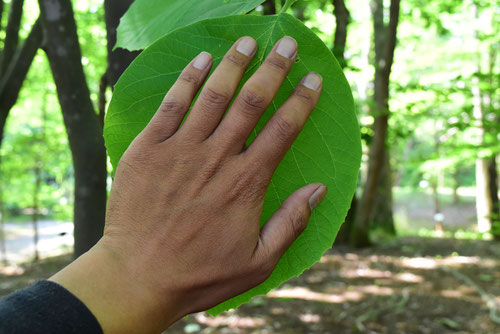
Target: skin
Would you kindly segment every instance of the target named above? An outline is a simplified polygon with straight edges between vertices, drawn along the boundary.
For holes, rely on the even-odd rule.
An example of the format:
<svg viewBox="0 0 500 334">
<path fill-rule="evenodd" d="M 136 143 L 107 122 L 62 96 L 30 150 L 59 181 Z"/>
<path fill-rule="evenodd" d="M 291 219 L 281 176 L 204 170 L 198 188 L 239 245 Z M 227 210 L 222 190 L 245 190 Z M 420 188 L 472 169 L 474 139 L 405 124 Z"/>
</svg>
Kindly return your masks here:
<svg viewBox="0 0 500 334">
<path fill-rule="evenodd" d="M 159 333 L 181 317 L 191 313 L 208 309 L 263 282 L 271 273 L 280 258 L 307 225 L 311 210 L 326 196 L 326 187 L 319 183 L 309 184 L 293 192 L 261 230 L 259 223 L 266 191 L 274 171 L 297 136 L 316 105 L 321 91 L 321 77 L 317 74 L 310 74 L 298 84 L 291 96 L 278 110 L 249 147 L 245 147 L 246 140 L 275 95 L 293 64 L 296 56 L 296 43 L 291 37 L 285 37 L 276 44 L 263 64 L 245 84 L 229 109 L 229 104 L 243 75 L 256 51 L 256 42 L 247 36 L 236 42 L 210 77 L 181 128 L 181 122 L 212 67 L 212 61 L 208 53 L 202 53 L 185 68 L 148 125 L 134 140 L 120 161 L 109 199 L 104 236 L 95 247 L 51 278 L 81 299 L 98 319 L 105 333 Z"/>
</svg>

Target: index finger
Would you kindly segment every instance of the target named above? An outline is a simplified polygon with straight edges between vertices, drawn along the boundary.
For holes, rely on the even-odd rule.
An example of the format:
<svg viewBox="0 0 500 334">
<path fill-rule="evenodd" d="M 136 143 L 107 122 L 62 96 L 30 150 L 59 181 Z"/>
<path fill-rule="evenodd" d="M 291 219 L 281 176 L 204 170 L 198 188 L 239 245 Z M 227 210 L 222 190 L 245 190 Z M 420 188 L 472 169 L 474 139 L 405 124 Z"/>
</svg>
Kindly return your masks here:
<svg viewBox="0 0 500 334">
<path fill-rule="evenodd" d="M 302 129 L 308 118 L 318 102 L 322 87 L 322 79 L 319 74 L 311 72 L 303 78 L 287 101 L 280 107 L 264 127 L 249 147 L 243 154 L 249 158 L 258 161 L 262 161 L 265 165 L 263 171 L 270 178 L 281 161 Z"/>
</svg>

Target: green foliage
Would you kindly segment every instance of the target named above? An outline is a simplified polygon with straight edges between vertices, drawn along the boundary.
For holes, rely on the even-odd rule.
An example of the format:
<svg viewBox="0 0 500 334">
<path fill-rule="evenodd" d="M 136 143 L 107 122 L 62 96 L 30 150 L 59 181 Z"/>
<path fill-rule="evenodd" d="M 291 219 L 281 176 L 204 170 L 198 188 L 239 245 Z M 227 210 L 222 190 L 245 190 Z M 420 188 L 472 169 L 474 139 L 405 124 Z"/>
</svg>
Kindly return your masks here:
<svg viewBox="0 0 500 334">
<path fill-rule="evenodd" d="M 73 213 L 73 173 L 72 158 L 51 72 L 43 51 L 39 50 L 27 76 L 15 107 L 10 111 L 0 152 L 1 159 L 0 170 L 0 188 L 7 221 L 19 221 L 19 215 L 33 207 L 35 166 L 41 167 L 40 209 L 44 218 L 71 221 Z M 93 100 L 97 102 L 97 95 L 100 78 L 106 70 L 106 35 L 103 4 L 103 0 L 74 0 L 73 4 L 83 56 L 82 61 Z M 20 29 L 20 42 L 26 37 L 39 12 L 37 0 L 25 0 L 23 19 Z M 6 3 L 2 17 L 3 24 L 0 33 L 0 50 L 3 44 L 8 16 L 9 3 Z M 45 107 L 45 121 L 42 114 Z M 28 216 L 24 220 L 32 218 Z"/>
<path fill-rule="evenodd" d="M 25 82 L 31 89 L 21 91 L 20 99 L 8 120 L 7 129 L 0 152 L 2 156 L 0 179 L 2 186 L 4 204 L 10 215 L 8 219 L 12 221 L 12 216 L 22 213 L 24 209 L 33 207 L 36 174 L 36 168 L 40 169 L 41 186 L 39 195 L 41 214 L 50 216 L 57 219 L 72 220 L 72 208 L 68 204 L 72 201 L 73 177 L 70 153 L 61 114 L 56 98 L 54 84 L 46 81 L 46 74 L 51 72 L 42 51 L 39 52 Z"/>
<path fill-rule="evenodd" d="M 124 48 L 132 51 L 135 50 L 143 49 L 168 33 L 178 28 L 203 19 L 212 18 L 235 14 L 243 14 L 253 9 L 265 0 L 209 0 L 197 1 L 175 0 L 135 0 L 121 20 L 120 25 L 117 31 L 117 40 L 116 47 Z"/>
<path fill-rule="evenodd" d="M 216 314 L 249 301 L 253 296 L 266 293 L 290 278 L 300 274 L 318 260 L 331 245 L 348 210 L 356 185 L 361 154 L 359 126 L 354 111 L 354 105 L 349 86 L 342 71 L 331 52 L 318 37 L 292 16 L 285 14 L 274 16 L 243 15 L 205 20 L 174 31 L 146 49 L 132 64 L 118 82 L 107 114 L 105 130 L 106 143 L 114 168 L 130 143 L 151 119 L 166 92 L 173 84 L 184 67 L 201 51 L 209 51 L 214 59 L 214 69 L 234 42 L 243 35 L 253 36 L 258 42 L 259 50 L 244 77 L 243 83 L 254 73 L 276 42 L 285 35 L 293 36 L 299 44 L 298 59 L 277 95 L 257 126 L 256 130 L 249 140 L 249 144 L 281 104 L 285 101 L 301 78 L 311 71 L 321 73 L 324 79 L 324 90 L 318 105 L 302 132 L 275 173 L 265 200 L 261 221 L 265 223 L 287 197 L 296 189 L 310 182 L 324 182 L 331 192 L 322 205 L 313 212 L 309 226 L 286 253 L 269 279 L 259 286 L 214 308 L 209 312 Z"/>
</svg>

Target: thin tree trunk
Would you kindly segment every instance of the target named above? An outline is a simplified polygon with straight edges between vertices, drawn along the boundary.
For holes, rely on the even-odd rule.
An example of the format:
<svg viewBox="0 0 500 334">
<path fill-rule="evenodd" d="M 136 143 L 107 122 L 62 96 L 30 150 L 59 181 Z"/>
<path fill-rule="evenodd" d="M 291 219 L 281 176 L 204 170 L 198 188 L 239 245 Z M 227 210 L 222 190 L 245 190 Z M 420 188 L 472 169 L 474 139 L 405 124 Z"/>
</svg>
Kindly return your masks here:
<svg viewBox="0 0 500 334">
<path fill-rule="evenodd" d="M 344 222 L 341 227 L 338 233 L 334 242 L 334 245 L 345 244 L 349 244 L 350 234 L 352 233 L 352 229 L 355 219 L 355 217 L 359 200 L 357 198 L 355 193 L 354 195 L 350 207 Z"/>
<path fill-rule="evenodd" d="M 452 203 L 453 205 L 457 205 L 460 201 L 460 197 L 458 193 L 458 189 L 460 185 L 459 180 L 459 176 L 458 178 L 459 172 L 459 168 L 457 168 L 453 171 L 452 176 L 453 184 Z"/>
<path fill-rule="evenodd" d="M 500 202 L 498 194 L 499 189 L 498 184 L 498 176 L 497 167 L 496 156 L 491 157 L 490 159 L 488 168 L 489 182 L 490 180 L 488 189 L 489 191 L 489 196 L 492 202 L 492 212 L 491 216 L 492 220 L 492 225 L 491 232 L 495 240 L 500 240 Z"/>
<path fill-rule="evenodd" d="M 108 81 L 107 72 L 101 76 L 101 79 L 99 84 L 98 105 L 98 116 L 100 124 L 102 128 L 104 127 L 105 115 L 105 110 L 107 101 L 106 100 L 106 94 L 108 86 Z"/>
<path fill-rule="evenodd" d="M 336 21 L 336 27 L 334 35 L 334 47 L 333 51 L 341 67 L 344 68 L 346 64 L 344 52 L 345 53 L 347 37 L 347 27 L 350 21 L 350 14 L 343 0 L 333 0 L 334 8 L 334 13 Z M 349 211 L 343 224 L 335 240 L 335 245 L 348 243 L 353 223 L 354 223 L 357 205 L 357 201 L 356 194 L 354 194 Z"/>
<path fill-rule="evenodd" d="M 336 22 L 336 27 L 334 37 L 334 43 L 333 52 L 339 63 L 342 68 L 346 67 L 347 63 L 345 59 L 345 52 L 347 35 L 347 31 L 348 25 L 350 21 L 350 14 L 345 4 L 344 0 L 333 0 L 334 8 L 334 14 Z"/>
<path fill-rule="evenodd" d="M 3 198 L 3 186 L 2 171 L 2 167 L 1 165 L 2 161 L 2 157 L 0 153 L 0 249 L 1 263 L 6 264 L 7 262 L 6 246 L 5 223 L 5 214 Z"/>
<path fill-rule="evenodd" d="M 378 228 L 391 236 L 396 234 L 393 215 L 393 206 L 392 187 L 393 185 L 391 168 L 389 158 L 389 151 L 385 150 L 381 172 L 374 205 L 372 212 L 371 220 L 374 228 Z"/>
<path fill-rule="evenodd" d="M 18 95 L 28 71 L 38 50 L 42 43 L 43 37 L 40 20 L 37 20 L 28 36 L 14 55 L 6 71 L 0 79 L 0 146 L 3 138 L 4 129 L 8 114 L 10 110 L 16 102 Z"/>
<path fill-rule="evenodd" d="M 5 32 L 6 36 L 4 42 L 4 48 L 2 52 L 2 56 L 0 64 L 0 74 L 4 73 L 9 65 L 18 45 L 19 35 L 19 30 L 21 22 L 23 11 L 24 0 L 11 0 L 8 21 Z"/>
<path fill-rule="evenodd" d="M 355 223 L 350 238 L 351 244 L 357 247 L 362 247 L 370 245 L 369 232 L 372 214 L 375 204 L 377 194 L 377 190 L 383 170 L 384 158 L 387 153 L 386 142 L 388 126 L 389 110 L 388 102 L 389 96 L 389 80 L 394 57 L 394 52 L 396 45 L 397 29 L 399 17 L 400 0 L 392 0 L 390 8 L 390 20 L 387 28 L 384 27 L 383 20 L 383 0 L 372 0 L 372 7 L 374 22 L 374 35 L 376 59 L 375 68 L 376 68 L 375 79 L 375 98 L 377 111 L 374 123 L 374 134 L 370 150 L 368 172 L 364 190 L 358 208 Z M 383 47 L 379 46 L 384 38 L 386 39 Z"/>
<path fill-rule="evenodd" d="M 264 15 L 272 15 L 276 14 L 276 0 L 266 0 L 262 5 L 264 9 L 264 12 L 263 10 Z"/>
<path fill-rule="evenodd" d="M 488 166 L 488 178 L 489 182 L 488 189 L 488 194 L 492 202 L 491 223 L 491 232 L 493 235 L 494 239 L 500 241 L 500 200 L 498 194 L 499 188 L 499 184 L 497 160 L 497 155 L 495 154 L 489 159 Z M 487 101 L 486 105 L 490 112 L 494 110 L 492 92 L 495 88 L 493 79 L 494 77 L 496 54 L 494 46 L 490 46 L 489 58 L 488 75 L 489 88 L 487 95 Z M 497 128 L 500 124 L 500 116 L 498 113 L 495 118 Z"/>
<path fill-rule="evenodd" d="M 105 5 L 105 15 L 107 35 L 108 60 L 107 77 L 107 85 L 109 85 L 112 89 L 121 75 L 130 64 L 138 55 L 140 51 L 131 52 L 127 50 L 120 48 L 113 50 L 113 48 L 116 42 L 116 31 L 121 18 L 133 2 L 133 0 L 105 0 L 104 7 Z"/>
<path fill-rule="evenodd" d="M 45 50 L 49 61 L 56 85 L 73 159 L 75 182 L 74 229 L 75 242 L 74 251 L 75 258 L 89 249 L 101 238 L 104 226 L 106 205 L 106 155 L 102 133 L 102 129 L 92 103 L 81 62 L 81 53 L 71 1 L 64 0 L 39 0 L 42 21 L 44 29 L 46 42 Z"/>
<path fill-rule="evenodd" d="M 495 215 L 495 208 L 498 204 L 498 195 L 490 193 L 490 188 L 498 187 L 494 184 L 497 179 L 490 179 L 490 175 L 496 178 L 496 173 L 490 174 L 490 166 L 492 163 L 492 157 L 483 158 L 479 156 L 476 160 L 476 200 L 477 226 L 479 232 L 483 233 L 490 232 L 493 226 L 492 222 Z M 484 145 L 486 134 L 488 130 L 485 123 L 488 106 L 483 104 L 484 93 L 481 89 L 479 76 L 475 75 L 472 80 L 472 96 L 473 112 L 479 132 L 479 145 Z M 476 39 L 478 56 L 477 54 L 476 74 L 481 74 L 481 63 L 482 55 L 479 49 L 480 42 L 479 37 L 479 32 L 476 28 L 473 33 Z M 476 4 L 471 5 L 472 14 L 475 20 L 479 20 L 479 10 Z M 494 56 L 490 55 L 490 67 L 489 72 L 490 78 L 493 74 L 494 60 Z"/>
<path fill-rule="evenodd" d="M 39 252 L 38 248 L 39 234 L 38 224 L 39 212 L 40 209 L 39 204 L 39 197 L 41 185 L 41 162 L 37 159 L 34 171 L 35 177 L 35 182 L 33 194 L 33 208 L 32 219 L 33 231 L 34 253 L 34 260 L 35 262 L 39 260 Z"/>
</svg>

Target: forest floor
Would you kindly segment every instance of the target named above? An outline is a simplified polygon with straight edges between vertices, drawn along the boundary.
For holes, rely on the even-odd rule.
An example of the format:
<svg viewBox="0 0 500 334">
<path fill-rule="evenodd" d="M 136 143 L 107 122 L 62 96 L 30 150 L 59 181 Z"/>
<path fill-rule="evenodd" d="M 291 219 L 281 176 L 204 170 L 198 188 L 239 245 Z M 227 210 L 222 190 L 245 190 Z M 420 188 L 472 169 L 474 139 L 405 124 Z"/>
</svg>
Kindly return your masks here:
<svg viewBox="0 0 500 334">
<path fill-rule="evenodd" d="M 500 243 L 478 240 L 439 239 L 411 237 L 403 237 L 376 247 L 359 250 L 343 247 L 336 247 L 325 254 L 321 261 L 297 278 L 292 279 L 267 295 L 254 298 L 251 302 L 235 310 L 213 317 L 202 312 L 176 322 L 166 333 L 325 333 L 486 333 L 491 334 L 500 333 L 500 326 L 491 320 L 488 305 L 497 307 L 496 317 L 500 317 Z M 17 267 L 0 267 L 0 297 L 39 279 L 47 277 L 72 260 L 69 256 L 60 256 L 44 260 L 37 264 L 27 264 Z"/>
</svg>

